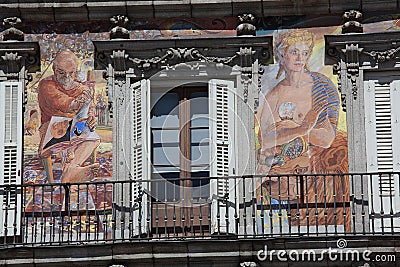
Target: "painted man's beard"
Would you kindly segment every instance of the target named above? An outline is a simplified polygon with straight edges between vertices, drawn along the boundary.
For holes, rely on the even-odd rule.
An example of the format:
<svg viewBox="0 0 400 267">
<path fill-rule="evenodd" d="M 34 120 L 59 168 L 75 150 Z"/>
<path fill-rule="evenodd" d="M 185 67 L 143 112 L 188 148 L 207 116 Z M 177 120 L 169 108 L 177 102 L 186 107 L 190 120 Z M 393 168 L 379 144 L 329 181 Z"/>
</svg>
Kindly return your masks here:
<svg viewBox="0 0 400 267">
<path fill-rule="evenodd" d="M 71 77 L 57 76 L 56 74 L 55 78 L 58 83 L 65 89 L 69 89 L 73 87 L 75 81 L 73 77 Z"/>
</svg>

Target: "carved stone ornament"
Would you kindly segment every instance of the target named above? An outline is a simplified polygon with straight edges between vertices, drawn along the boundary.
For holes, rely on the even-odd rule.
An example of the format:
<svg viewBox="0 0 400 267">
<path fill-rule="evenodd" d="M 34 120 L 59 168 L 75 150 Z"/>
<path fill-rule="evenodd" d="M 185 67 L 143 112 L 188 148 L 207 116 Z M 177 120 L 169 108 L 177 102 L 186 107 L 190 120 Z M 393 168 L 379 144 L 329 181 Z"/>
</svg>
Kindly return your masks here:
<svg viewBox="0 0 400 267">
<path fill-rule="evenodd" d="M 118 102 L 122 107 L 123 105 L 126 97 L 125 94 L 125 86 L 126 82 L 125 79 L 121 78 L 119 78 L 114 80 L 115 85 L 118 89 Z"/>
<path fill-rule="evenodd" d="M 170 70 L 183 69 L 183 68 L 195 71 L 194 75 L 198 75 L 201 68 L 214 66 L 217 69 L 229 67 L 233 70 L 238 70 L 238 73 L 232 73 L 232 75 L 241 75 L 244 91 L 244 98 L 247 99 L 249 95 L 250 85 L 255 82 L 253 74 L 259 70 L 253 64 L 268 64 L 273 62 L 269 52 L 272 46 L 272 36 L 244 36 L 238 37 L 230 36 L 221 38 L 179 38 L 148 40 L 119 40 L 93 41 L 95 48 L 95 61 L 98 66 L 106 69 L 110 67 L 109 75 L 108 79 L 114 78 L 113 86 L 116 84 L 116 80 L 123 77 L 131 82 L 138 81 L 142 79 L 149 79 L 161 71 Z M 116 94 L 115 101 L 121 101 Z M 113 87 L 114 93 L 118 92 L 115 87 Z"/>
<path fill-rule="evenodd" d="M 15 52 L 16 53 L 11 52 L 7 52 L 2 56 L 1 57 L 2 61 L 4 61 L 6 65 L 6 71 L 8 74 L 9 75 L 17 75 L 21 68 L 21 58 L 23 57 L 17 54 L 19 53 Z"/>
<path fill-rule="evenodd" d="M 132 62 L 136 68 L 140 70 L 144 75 L 144 72 L 160 68 L 161 65 L 168 69 L 170 66 L 192 61 L 200 61 L 208 63 L 215 63 L 228 64 L 232 62 L 236 58 L 240 56 L 238 54 L 228 57 L 214 57 L 206 56 L 201 53 L 199 49 L 193 48 L 168 48 L 164 53 L 164 55 L 160 56 L 156 56 L 148 59 L 134 58 L 128 57 L 128 60 Z"/>
<path fill-rule="evenodd" d="M 362 18 L 362 13 L 356 10 L 351 10 L 349 11 L 344 13 L 343 15 L 343 19 L 346 21 L 358 21 L 360 22 Z"/>
<path fill-rule="evenodd" d="M 260 103 L 259 98 L 262 88 L 262 75 L 264 72 L 264 66 L 261 64 L 259 64 L 258 69 L 258 74 L 257 89 L 257 93 L 255 94 L 254 105 L 254 111 L 257 112 L 258 108 Z"/>
<path fill-rule="evenodd" d="M 15 27 L 20 24 L 21 24 L 21 19 L 17 17 L 11 17 L 3 19 L 3 25 L 6 29 L 1 34 L 3 37 L 3 41 L 15 40 L 18 41 L 24 41 L 24 33 L 20 30 Z"/>
<path fill-rule="evenodd" d="M 158 72 L 162 70 L 179 64 L 192 62 L 196 61 L 200 63 L 215 63 L 216 65 L 241 66 L 239 48 L 250 47 L 257 53 L 252 57 L 253 63 L 256 58 L 265 65 L 273 62 L 269 52 L 272 46 L 272 36 L 231 37 L 221 38 L 179 38 L 148 40 L 123 40 L 93 41 L 95 48 L 95 60 L 97 65 L 104 69 L 111 65 L 115 71 L 129 71 L 133 77 L 141 79 L 143 78 L 148 79 Z"/>
<path fill-rule="evenodd" d="M 256 28 L 255 24 L 256 20 L 254 15 L 252 14 L 242 14 L 238 16 L 238 18 L 239 24 L 236 29 L 237 31 L 237 36 L 242 36 L 246 35 L 255 36 L 256 34 Z"/>
<path fill-rule="evenodd" d="M 373 58 L 374 59 L 376 64 L 377 64 L 380 62 L 388 61 L 389 60 L 394 59 L 396 55 L 400 50 L 400 45 L 399 47 L 386 50 L 387 51 L 363 51 L 363 54 L 365 54 Z"/>
<path fill-rule="evenodd" d="M 109 77 L 111 78 L 107 79 L 106 89 L 106 93 L 108 98 L 108 106 L 109 114 L 110 118 L 113 118 L 113 105 L 114 99 L 112 87 L 113 87 L 113 82 L 114 84 L 112 77 Z M 108 78 L 108 74 L 107 77 Z"/>
<path fill-rule="evenodd" d="M 362 33 L 363 31 L 363 27 L 361 23 L 362 17 L 362 13 L 358 11 L 354 10 L 350 10 L 350 11 L 344 13 L 343 17 L 344 23 L 342 27 L 342 33 Z"/>
<path fill-rule="evenodd" d="M 360 53 L 362 52 L 363 48 L 359 48 L 358 44 L 346 44 L 346 49 L 345 49 L 341 51 L 345 54 L 346 60 L 345 62 L 347 71 L 347 76 L 351 84 L 352 88 L 352 94 L 354 99 L 357 99 L 357 82 L 359 75 L 360 62 L 359 59 Z"/>
<path fill-rule="evenodd" d="M 126 28 L 128 24 L 129 20 L 126 16 L 121 15 L 117 15 L 110 18 L 110 22 L 115 25 L 110 31 L 110 39 L 129 39 L 129 36 L 130 32 Z"/>
<path fill-rule="evenodd" d="M 32 74 L 31 74 L 26 71 L 25 72 L 25 78 L 24 95 L 23 93 L 24 99 L 23 103 L 23 107 L 24 109 L 26 104 L 27 106 L 28 100 L 28 84 L 33 81 L 33 77 Z"/>
<path fill-rule="evenodd" d="M 253 48 L 241 47 L 238 53 L 237 51 L 237 53 L 240 57 L 240 67 L 242 75 L 241 80 L 242 85 L 243 83 L 243 99 L 245 103 L 248 101 L 248 95 L 249 85 L 251 84 L 252 80 L 252 66 L 253 60 L 252 58 L 255 53 L 256 52 L 251 49 Z"/>
<path fill-rule="evenodd" d="M 342 89 L 341 74 L 341 70 L 340 63 L 338 63 L 333 65 L 333 74 L 336 75 L 337 75 L 337 80 L 338 90 L 340 94 L 341 97 L 342 109 L 345 113 L 346 111 L 346 95 L 343 91 Z"/>
<path fill-rule="evenodd" d="M 114 76 L 118 77 L 119 76 L 125 76 L 126 72 L 126 61 L 128 57 L 128 56 L 125 52 L 125 50 L 114 50 L 111 56 L 112 62 L 113 60 L 114 72 Z"/>
<path fill-rule="evenodd" d="M 26 76 L 25 73 L 20 72 L 24 70 L 27 72 L 32 73 L 36 72 L 40 70 L 40 48 L 38 42 L 34 42 L 16 41 L 10 40 L 8 41 L 0 41 L 0 75 L 8 80 L 12 80 L 23 79 L 22 77 Z"/>
</svg>

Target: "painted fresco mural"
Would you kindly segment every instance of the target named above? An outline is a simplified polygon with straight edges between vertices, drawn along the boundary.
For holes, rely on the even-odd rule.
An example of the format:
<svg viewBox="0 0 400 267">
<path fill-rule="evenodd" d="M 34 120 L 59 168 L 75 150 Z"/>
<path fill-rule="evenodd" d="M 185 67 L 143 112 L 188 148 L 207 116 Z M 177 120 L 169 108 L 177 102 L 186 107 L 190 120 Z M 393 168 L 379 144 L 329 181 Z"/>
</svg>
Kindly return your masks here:
<svg viewBox="0 0 400 267">
<path fill-rule="evenodd" d="M 340 26 L 314 27 L 326 23 L 329 18 L 308 19 L 300 16 L 288 17 L 269 17 L 258 20 L 258 35 L 270 34 L 274 37 L 275 65 L 264 66 L 260 104 L 256 117 L 257 173 L 272 176 L 264 179 L 257 189 L 258 203 L 271 209 L 257 212 L 259 227 L 270 228 L 275 225 L 337 224 L 346 226 L 351 222 L 343 216 L 343 208 L 328 208 L 328 215 L 326 219 L 323 210 L 318 209 L 318 216 L 307 217 L 305 208 L 298 208 L 299 214 L 291 214 L 290 204 L 297 201 L 298 187 L 306 188 L 301 193 L 317 197 L 318 202 L 333 204 L 334 194 L 343 196 L 337 202 L 349 202 L 349 189 L 347 177 L 327 179 L 325 185 L 320 175 L 312 181 L 306 179 L 301 181 L 289 176 L 284 184 L 272 175 L 291 173 L 303 174 L 346 173 L 348 169 L 345 113 L 341 110 L 341 106 L 336 77 L 332 73 L 332 67 L 324 66 L 324 34 L 339 34 Z M 27 87 L 27 102 L 25 106 L 24 145 L 24 167 L 23 180 L 25 184 L 48 184 L 64 182 L 88 182 L 83 186 L 72 188 L 67 202 L 65 196 L 65 190 L 62 186 L 37 188 L 29 187 L 25 201 L 26 212 L 59 212 L 60 216 L 41 223 L 57 226 L 59 230 L 66 230 L 63 214 L 69 210 L 78 211 L 82 208 L 88 210 L 107 209 L 111 207 L 111 187 L 101 183 L 112 180 L 112 135 L 105 81 L 101 71 L 94 70 L 93 47 L 91 40 L 109 39 L 109 25 L 93 22 L 82 23 L 62 23 L 25 25 L 25 32 L 35 33 L 26 35 L 26 41 L 38 41 L 41 48 L 42 72 L 33 76 Z M 130 21 L 131 39 L 144 39 L 167 38 L 179 36 L 235 36 L 236 19 L 229 19 L 191 21 L 182 19 L 173 19 L 162 21 Z M 111 230 L 107 217 L 80 217 L 68 227 L 83 229 L 79 224 L 86 221 L 86 232 Z M 364 32 L 371 32 L 400 29 L 399 19 L 365 25 Z M 321 193 L 324 188 L 328 189 L 325 196 Z M 315 214 L 315 209 L 310 208 L 309 213 Z M 379 18 L 369 18 L 373 23 Z M 280 30 L 282 26 L 293 28 Z M 273 209 L 278 206 L 284 211 Z M 298 220 L 290 221 L 297 216 Z"/>
<path fill-rule="evenodd" d="M 336 194 L 336 202 L 345 203 L 349 202 L 349 187 L 347 177 L 329 177 L 317 176 L 300 178 L 292 176 L 281 178 L 274 176 L 280 174 L 313 174 L 348 173 L 347 150 L 347 136 L 345 126 L 345 116 L 341 109 L 340 97 L 332 73 L 331 67 L 325 67 L 323 63 L 324 53 L 323 35 L 333 33 L 338 29 L 331 27 L 324 28 L 278 30 L 273 32 L 274 40 L 274 54 L 276 64 L 264 67 L 264 73 L 262 79 L 261 103 L 258 112 L 257 138 L 258 142 L 258 160 L 257 173 L 271 175 L 264 179 L 258 190 L 258 199 L 264 206 L 277 207 L 262 211 L 266 214 L 260 214 L 259 224 L 265 228 L 270 228 L 275 225 L 313 225 L 336 224 L 340 225 L 349 224 L 343 215 L 344 210 L 340 207 L 331 208 Z M 324 208 L 302 208 L 306 203 L 308 196 L 313 203 L 327 204 L 327 217 L 324 216 Z M 289 206 L 292 202 L 296 204 L 296 208 L 291 211 Z M 279 207 L 284 209 L 283 213 L 279 211 Z"/>
<path fill-rule="evenodd" d="M 42 66 L 42 72 L 34 76 L 32 81 L 27 85 L 28 97 L 25 112 L 24 164 L 25 170 L 24 183 L 30 183 L 85 182 L 97 178 L 108 178 L 112 176 L 111 133 L 111 121 L 108 115 L 107 103 L 106 82 L 102 77 L 102 72 L 94 71 L 93 48 L 90 39 L 105 38 L 104 34 L 86 34 L 79 35 L 34 35 L 27 37 L 32 41 L 37 41 L 41 44 Z M 75 166 L 80 174 L 72 173 L 71 166 Z M 47 165 L 52 165 L 53 173 L 46 169 Z M 92 156 L 96 158 L 91 158 L 92 163 L 86 162 Z M 45 162 L 51 157 L 54 162 Z"/>
<path fill-rule="evenodd" d="M 85 33 L 81 34 L 58 35 L 54 34 L 32 35 L 27 36 L 27 40 L 39 42 L 41 49 L 42 72 L 32 77 L 32 81 L 27 85 L 28 95 L 25 112 L 24 139 L 24 166 L 23 183 L 28 184 L 45 184 L 86 182 L 94 185 L 70 186 L 68 194 L 63 186 L 47 187 L 28 187 L 30 191 L 26 193 L 26 212 L 40 212 L 59 213 L 60 217 L 49 217 L 47 222 L 40 222 L 54 227 L 43 228 L 57 233 L 61 230 L 73 231 L 74 227 L 84 229 L 78 222 L 86 222 L 88 232 L 95 230 L 93 220 L 106 219 L 88 215 L 76 217 L 66 230 L 67 224 L 64 220 L 63 213 L 85 209 L 111 209 L 111 186 L 98 183 L 110 181 L 112 176 L 112 135 L 111 128 L 112 122 L 108 113 L 108 104 L 106 90 L 106 82 L 103 78 L 101 72 L 94 70 L 93 47 L 91 40 L 108 38 L 108 34 L 93 34 Z M 34 218 L 28 218 L 32 221 L 26 224 L 33 223 Z M 95 228 L 99 231 L 104 229 Z"/>
<path fill-rule="evenodd" d="M 260 93 L 260 105 L 257 111 L 256 120 L 257 173 L 266 176 L 257 187 L 257 201 L 264 209 L 258 209 L 258 229 L 279 229 L 285 232 L 292 225 L 292 230 L 305 225 L 315 226 L 336 225 L 350 232 L 349 181 L 347 175 L 332 176 L 324 178 L 323 174 L 340 174 L 348 172 L 346 116 L 341 108 L 340 95 L 337 88 L 337 78 L 333 73 L 332 66 L 324 66 L 325 55 L 324 35 L 341 34 L 341 26 L 329 26 L 323 27 L 319 25 L 341 25 L 337 17 L 316 17 L 292 16 L 290 17 L 268 17 L 260 20 L 263 30 L 258 30 L 258 35 L 272 35 L 274 39 L 274 51 L 275 63 L 264 67 L 262 78 L 262 89 Z M 400 29 L 399 14 L 384 15 L 364 14 L 363 28 L 365 33 L 395 31 Z M 302 174 L 321 174 L 313 176 L 298 178 L 290 176 L 281 179 L 274 175 L 291 173 Z M 309 203 L 313 203 L 314 207 L 307 204 L 307 198 Z M 317 209 L 314 203 L 319 203 Z M 341 205 L 334 205 L 335 201 Z"/>
<path fill-rule="evenodd" d="M 108 183 L 112 178 L 112 121 L 109 114 L 106 84 L 102 71 L 94 70 L 94 49 L 92 40 L 100 40 L 109 39 L 109 33 L 93 33 L 85 32 L 73 34 L 32 34 L 26 36 L 25 41 L 36 41 L 40 44 L 42 69 L 40 73 L 33 75 L 27 87 L 27 102 L 25 106 L 24 123 L 24 163 L 23 184 L 48 186 L 27 187 L 25 199 L 25 212 L 32 213 L 25 224 L 30 232 L 29 225 L 41 222 L 44 236 L 52 234 L 84 232 L 107 233 L 111 230 L 111 215 L 99 215 L 95 212 L 99 210 L 106 211 L 112 208 L 112 186 Z M 230 30 L 196 30 L 190 22 L 180 21 L 178 26 L 184 29 L 176 31 L 172 23 L 169 29 L 157 30 L 138 30 L 131 33 L 133 38 L 166 38 L 174 36 L 233 35 L 237 32 Z M 49 186 L 60 183 L 85 183 L 78 186 Z M 73 216 L 73 221 L 67 221 L 69 213 L 82 211 L 86 214 Z M 34 213 L 49 214 L 35 219 Z"/>
</svg>

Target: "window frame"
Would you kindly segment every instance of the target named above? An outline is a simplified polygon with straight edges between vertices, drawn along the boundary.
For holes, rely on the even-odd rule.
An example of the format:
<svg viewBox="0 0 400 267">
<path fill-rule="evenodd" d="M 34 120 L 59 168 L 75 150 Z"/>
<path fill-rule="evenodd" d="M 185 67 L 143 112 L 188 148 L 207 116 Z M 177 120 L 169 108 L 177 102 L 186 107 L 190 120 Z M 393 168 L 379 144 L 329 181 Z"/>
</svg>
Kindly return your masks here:
<svg viewBox="0 0 400 267">
<path fill-rule="evenodd" d="M 191 126 L 191 99 L 192 101 L 191 94 L 199 92 L 207 93 L 207 101 L 209 101 L 208 88 L 208 84 L 204 83 L 187 83 L 189 84 L 180 85 L 169 90 L 168 89 L 162 90 L 166 93 L 176 93 L 178 96 L 178 105 L 174 108 L 178 108 L 178 113 L 179 123 L 178 127 L 169 127 L 167 128 L 150 126 L 150 131 L 152 136 L 151 141 L 151 145 L 152 157 L 151 161 L 153 166 L 152 177 L 153 178 L 157 172 L 153 171 L 157 167 L 176 167 L 179 171 L 178 183 L 180 191 L 177 199 L 174 194 L 174 199 L 172 201 L 168 200 L 168 203 L 174 203 L 179 204 L 182 200 L 182 195 L 185 202 L 193 201 L 193 197 L 192 190 L 184 190 L 187 188 L 192 188 L 193 186 L 192 171 L 192 167 L 201 167 L 210 166 L 210 161 L 206 164 L 192 164 L 192 146 L 191 129 L 207 129 L 209 138 L 210 136 L 210 131 L 209 126 Z M 154 164 L 154 144 L 153 131 L 161 131 L 163 130 L 179 130 L 179 134 L 178 143 L 180 155 L 179 156 L 179 166 L 173 165 Z M 161 100 L 162 97 L 155 101 L 155 103 L 151 103 L 152 109 L 156 106 L 157 102 Z M 210 115 L 209 109 L 207 113 L 208 119 Z M 210 175 L 210 169 L 207 170 L 209 177 Z M 201 202 L 202 196 L 200 195 L 199 199 Z M 210 150 L 210 141 L 208 144 Z M 192 204 L 190 203 L 182 203 L 185 204 Z"/>
</svg>

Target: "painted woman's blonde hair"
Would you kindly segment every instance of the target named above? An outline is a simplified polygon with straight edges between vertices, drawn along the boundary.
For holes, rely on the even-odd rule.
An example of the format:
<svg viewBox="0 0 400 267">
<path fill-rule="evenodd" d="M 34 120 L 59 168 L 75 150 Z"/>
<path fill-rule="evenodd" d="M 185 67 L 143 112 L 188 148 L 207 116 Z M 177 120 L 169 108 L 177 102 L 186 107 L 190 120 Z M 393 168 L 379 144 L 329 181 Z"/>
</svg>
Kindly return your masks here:
<svg viewBox="0 0 400 267">
<path fill-rule="evenodd" d="M 278 79 L 284 71 L 283 64 L 283 58 L 289 46 L 290 46 L 296 43 L 302 43 L 306 44 L 309 48 L 309 55 L 312 52 L 314 44 L 314 36 L 310 31 L 299 29 L 295 29 L 297 30 L 292 30 L 282 34 L 278 35 L 276 38 L 274 49 L 275 58 L 279 65 L 279 69 L 276 78 Z M 308 61 L 305 66 L 305 69 L 309 71 Z"/>
</svg>

